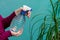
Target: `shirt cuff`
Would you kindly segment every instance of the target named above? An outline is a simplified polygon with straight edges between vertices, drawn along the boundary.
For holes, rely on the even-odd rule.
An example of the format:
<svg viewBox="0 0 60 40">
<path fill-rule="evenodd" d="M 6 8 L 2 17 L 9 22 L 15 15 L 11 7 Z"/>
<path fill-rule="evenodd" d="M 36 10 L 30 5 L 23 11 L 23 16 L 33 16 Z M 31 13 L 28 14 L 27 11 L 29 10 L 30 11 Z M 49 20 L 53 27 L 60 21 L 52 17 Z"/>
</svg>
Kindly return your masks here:
<svg viewBox="0 0 60 40">
<path fill-rule="evenodd" d="M 6 30 L 5 35 L 8 37 L 12 36 L 11 32 L 9 31 L 7 31 Z"/>
</svg>

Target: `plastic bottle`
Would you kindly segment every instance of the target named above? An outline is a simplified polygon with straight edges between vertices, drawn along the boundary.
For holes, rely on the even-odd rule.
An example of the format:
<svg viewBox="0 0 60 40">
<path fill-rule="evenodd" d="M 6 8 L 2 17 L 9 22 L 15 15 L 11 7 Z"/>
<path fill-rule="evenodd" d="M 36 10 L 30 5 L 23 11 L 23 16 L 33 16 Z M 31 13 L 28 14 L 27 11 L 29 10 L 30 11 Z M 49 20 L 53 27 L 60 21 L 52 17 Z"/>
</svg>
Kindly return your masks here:
<svg viewBox="0 0 60 40">
<path fill-rule="evenodd" d="M 25 5 L 23 5 L 23 9 L 17 17 L 16 15 L 12 21 L 11 26 L 10 24 L 11 28 L 15 27 L 16 28 L 12 30 L 12 29 L 10 30 L 17 32 L 20 28 L 24 26 L 25 21 L 26 17 L 25 19 L 25 15 L 28 11 L 32 11 L 33 10 L 29 7 Z"/>
</svg>

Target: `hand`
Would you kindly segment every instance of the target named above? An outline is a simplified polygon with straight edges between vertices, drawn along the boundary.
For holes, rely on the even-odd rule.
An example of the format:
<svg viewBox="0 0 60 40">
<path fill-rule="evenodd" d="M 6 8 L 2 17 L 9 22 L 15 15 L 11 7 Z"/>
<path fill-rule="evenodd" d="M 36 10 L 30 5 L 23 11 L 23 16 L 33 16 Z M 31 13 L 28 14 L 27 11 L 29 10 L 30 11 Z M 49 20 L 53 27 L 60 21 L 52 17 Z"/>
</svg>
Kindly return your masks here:
<svg viewBox="0 0 60 40">
<path fill-rule="evenodd" d="M 22 34 L 23 32 L 23 28 L 22 28 L 19 30 L 18 31 L 16 36 L 18 36 Z"/>
<path fill-rule="evenodd" d="M 16 10 L 15 9 L 15 14 L 18 15 L 19 15 L 22 10 L 25 10 L 21 7 L 19 8 Z M 28 11 L 27 15 L 26 13 L 25 15 L 29 18 L 30 18 L 31 12 L 32 11 Z"/>
<path fill-rule="evenodd" d="M 15 9 L 15 14 L 17 15 L 24 9 L 22 7 L 18 8 L 16 11 Z"/>
<path fill-rule="evenodd" d="M 31 14 L 31 11 L 28 11 L 27 17 L 30 18 Z"/>
<path fill-rule="evenodd" d="M 22 34 L 23 32 L 23 28 L 22 28 L 16 32 L 12 31 L 11 32 L 12 35 L 14 36 L 18 36 Z M 16 27 L 12 28 L 15 29 L 15 28 Z"/>
</svg>

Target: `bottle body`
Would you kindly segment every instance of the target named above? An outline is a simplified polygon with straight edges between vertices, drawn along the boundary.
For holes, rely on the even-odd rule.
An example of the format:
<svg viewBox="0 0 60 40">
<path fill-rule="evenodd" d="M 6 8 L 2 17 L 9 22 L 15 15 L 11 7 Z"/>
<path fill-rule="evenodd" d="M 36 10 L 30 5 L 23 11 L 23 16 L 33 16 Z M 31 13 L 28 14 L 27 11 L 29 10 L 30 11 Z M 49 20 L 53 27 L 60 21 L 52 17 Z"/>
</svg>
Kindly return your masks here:
<svg viewBox="0 0 60 40">
<path fill-rule="evenodd" d="M 11 23 L 10 28 L 16 27 L 15 28 L 17 29 L 13 30 L 11 30 L 17 32 L 18 30 L 24 26 L 25 20 L 23 15 L 17 15 L 19 16 L 15 16 Z"/>
<path fill-rule="evenodd" d="M 20 13 L 19 15 L 15 16 L 13 20 L 12 21 L 11 25 L 10 26 L 11 28 L 15 27 L 17 29 L 11 31 L 17 31 L 22 27 L 24 26 L 25 20 L 25 14 L 29 12 L 27 11 L 31 11 L 31 8 L 25 5 L 24 4 L 23 9 Z"/>
</svg>

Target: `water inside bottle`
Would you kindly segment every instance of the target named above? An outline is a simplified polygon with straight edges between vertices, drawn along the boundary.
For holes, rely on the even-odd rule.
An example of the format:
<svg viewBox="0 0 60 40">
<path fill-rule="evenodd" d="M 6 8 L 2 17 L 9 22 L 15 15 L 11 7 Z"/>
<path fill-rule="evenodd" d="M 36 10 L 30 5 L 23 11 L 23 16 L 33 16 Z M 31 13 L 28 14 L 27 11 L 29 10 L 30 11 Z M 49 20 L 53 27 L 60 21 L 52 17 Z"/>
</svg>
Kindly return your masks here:
<svg viewBox="0 0 60 40">
<path fill-rule="evenodd" d="M 10 26 L 11 28 L 15 27 L 17 29 L 13 30 L 13 31 L 17 32 L 19 29 L 23 27 L 25 22 L 25 18 L 24 17 L 26 16 L 20 15 L 17 16 L 16 15 L 12 21 L 11 25 Z"/>
</svg>

